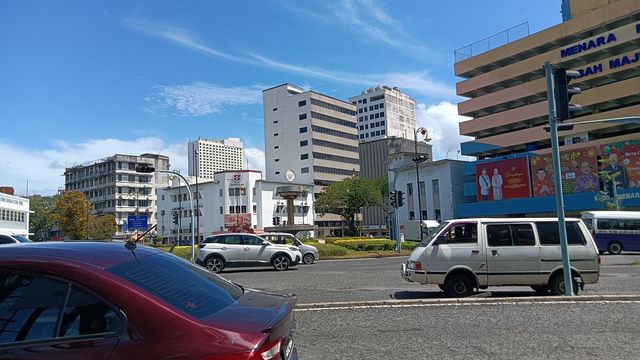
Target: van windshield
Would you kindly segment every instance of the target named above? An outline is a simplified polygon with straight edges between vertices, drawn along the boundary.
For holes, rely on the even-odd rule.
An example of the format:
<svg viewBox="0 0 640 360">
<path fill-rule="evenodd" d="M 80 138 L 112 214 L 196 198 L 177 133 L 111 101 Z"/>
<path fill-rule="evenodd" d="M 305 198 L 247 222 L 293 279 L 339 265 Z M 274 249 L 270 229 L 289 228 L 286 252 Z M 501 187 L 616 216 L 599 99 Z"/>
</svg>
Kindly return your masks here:
<svg viewBox="0 0 640 360">
<path fill-rule="evenodd" d="M 448 222 L 443 222 L 442 224 L 430 231 L 429 235 L 424 238 L 417 247 L 424 247 L 428 245 L 448 224 Z"/>
</svg>

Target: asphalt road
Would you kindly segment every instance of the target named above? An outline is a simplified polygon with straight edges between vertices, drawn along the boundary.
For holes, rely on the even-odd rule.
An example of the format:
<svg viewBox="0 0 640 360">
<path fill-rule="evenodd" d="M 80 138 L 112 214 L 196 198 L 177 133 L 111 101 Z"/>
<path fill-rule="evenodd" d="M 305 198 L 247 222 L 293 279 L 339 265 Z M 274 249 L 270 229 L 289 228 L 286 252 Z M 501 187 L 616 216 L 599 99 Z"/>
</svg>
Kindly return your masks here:
<svg viewBox="0 0 640 360">
<path fill-rule="evenodd" d="M 307 303 L 407 299 L 432 298 L 444 297 L 443 293 L 434 285 L 421 285 L 404 281 L 400 275 L 400 266 L 406 259 L 405 257 L 391 258 L 348 260 L 325 260 L 312 265 L 301 265 L 284 272 L 277 272 L 270 268 L 245 268 L 225 271 L 220 275 L 244 286 L 266 291 L 282 293 L 294 293 L 298 295 L 298 303 Z M 599 283 L 585 286 L 584 294 L 596 295 L 603 294 L 640 294 L 640 266 L 630 265 L 640 260 L 640 255 L 631 255 L 609 256 L 605 255 Z M 516 296 L 531 296 L 535 294 L 529 287 L 496 287 L 487 289 L 493 297 Z"/>
<path fill-rule="evenodd" d="M 638 337 L 640 318 L 640 302 L 620 303 L 596 303 L 544 304 L 475 305 L 366 308 L 330 310 L 296 311 L 297 323 L 296 341 L 301 359 L 469 359 L 638 359 L 640 355 L 640 343 Z"/>
<path fill-rule="evenodd" d="M 338 309 L 296 309 L 297 328 L 295 337 L 301 359 L 329 359 L 333 358 L 366 359 L 634 359 L 640 358 L 640 344 L 638 340 L 640 317 L 640 302 L 591 301 L 583 303 L 528 303 L 456 305 L 430 304 L 401 306 L 358 307 Z M 221 276 L 245 286 L 272 292 L 297 293 L 299 304 L 312 303 L 399 299 L 441 298 L 445 295 L 434 285 L 425 286 L 406 282 L 400 277 L 400 265 L 406 258 L 383 258 L 377 259 L 322 261 L 312 265 L 300 265 L 286 272 L 277 272 L 270 268 L 253 268 L 225 271 Z M 603 256 L 603 266 L 599 283 L 587 286 L 582 294 L 640 294 L 640 266 L 634 265 L 640 259 L 640 255 Z M 489 288 L 490 296 L 500 303 L 507 296 L 532 296 L 536 294 L 527 287 L 510 287 L 506 288 Z"/>
</svg>

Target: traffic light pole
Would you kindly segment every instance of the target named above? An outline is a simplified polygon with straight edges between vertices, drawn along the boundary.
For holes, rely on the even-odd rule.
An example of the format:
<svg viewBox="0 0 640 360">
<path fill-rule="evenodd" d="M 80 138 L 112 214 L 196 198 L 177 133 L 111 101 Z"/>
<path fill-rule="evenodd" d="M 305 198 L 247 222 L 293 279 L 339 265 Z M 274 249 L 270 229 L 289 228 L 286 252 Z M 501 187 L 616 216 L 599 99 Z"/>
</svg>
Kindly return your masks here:
<svg viewBox="0 0 640 360">
<path fill-rule="evenodd" d="M 544 65 L 546 80 L 550 131 L 551 137 L 554 177 L 554 182 L 560 241 L 562 258 L 564 282 L 565 286 L 565 296 L 574 296 L 573 288 L 566 230 L 562 182 L 562 177 L 560 159 L 558 136 L 556 105 L 554 87 L 554 72 L 552 64 L 546 61 Z"/>
<path fill-rule="evenodd" d="M 392 240 L 396 240 L 396 251 L 401 251 L 401 245 L 399 227 L 399 212 L 397 207 L 393 207 L 393 215 L 391 218 L 391 222 L 390 235 Z M 394 192 L 396 191 L 395 187 L 397 178 L 401 171 L 413 166 L 412 162 L 393 169 L 388 170 L 394 174 L 392 179 L 391 184 L 389 191 Z"/>
<path fill-rule="evenodd" d="M 174 175 L 180 177 L 185 182 L 186 186 L 189 196 L 190 206 L 192 211 L 191 212 L 191 262 L 195 262 L 195 238 L 194 219 L 195 207 L 194 209 L 193 195 L 190 186 L 188 182 L 184 176 L 177 172 L 166 170 L 155 170 L 155 172 L 160 173 L 165 173 Z"/>
</svg>

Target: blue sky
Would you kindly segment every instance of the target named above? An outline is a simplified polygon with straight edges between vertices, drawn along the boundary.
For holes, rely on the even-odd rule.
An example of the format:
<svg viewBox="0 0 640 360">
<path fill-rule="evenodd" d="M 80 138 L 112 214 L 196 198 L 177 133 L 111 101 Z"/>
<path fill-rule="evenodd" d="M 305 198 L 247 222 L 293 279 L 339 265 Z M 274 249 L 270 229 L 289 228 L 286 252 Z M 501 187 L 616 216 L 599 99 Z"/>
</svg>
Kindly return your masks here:
<svg viewBox="0 0 640 360">
<path fill-rule="evenodd" d="M 29 179 L 29 193 L 51 194 L 64 183 L 64 167 L 119 153 L 134 154 L 153 152 L 170 155 L 172 166 L 186 172 L 186 144 L 189 139 L 239 137 L 244 141 L 251 168 L 263 168 L 262 89 L 288 82 L 345 100 L 376 84 L 397 86 L 418 101 L 418 123 L 431 129 L 435 159 L 456 153 L 462 138 L 457 135 L 456 102 L 453 51 L 528 20 L 531 34 L 561 22 L 560 0 L 512 1 L 485 0 L 451 1 L 418 0 L 396 1 L 355 0 L 317 1 L 14 1 L 0 1 L 0 185 L 12 186 L 23 195 Z"/>
</svg>

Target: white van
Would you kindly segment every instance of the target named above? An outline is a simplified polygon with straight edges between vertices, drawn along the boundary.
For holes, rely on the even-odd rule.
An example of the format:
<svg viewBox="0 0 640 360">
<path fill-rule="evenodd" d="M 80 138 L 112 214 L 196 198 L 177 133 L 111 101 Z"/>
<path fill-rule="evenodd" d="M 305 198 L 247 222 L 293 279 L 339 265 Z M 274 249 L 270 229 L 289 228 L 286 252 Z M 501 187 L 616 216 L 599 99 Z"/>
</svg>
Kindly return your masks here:
<svg viewBox="0 0 640 360">
<path fill-rule="evenodd" d="M 475 289 L 484 289 L 490 286 L 529 286 L 539 293 L 549 293 L 559 295 L 564 293 L 564 282 L 557 218 L 487 218 L 485 219 L 461 219 L 444 222 L 436 230 L 429 234 L 411 254 L 406 263 L 402 265 L 402 277 L 409 282 L 417 282 L 423 284 L 436 284 L 450 296 L 459 297 L 471 295 Z M 595 243 L 585 224 L 579 219 L 567 219 L 566 224 L 570 263 L 572 268 L 574 291 L 577 295 L 578 286 L 595 283 L 599 280 L 600 258 Z"/>
</svg>

